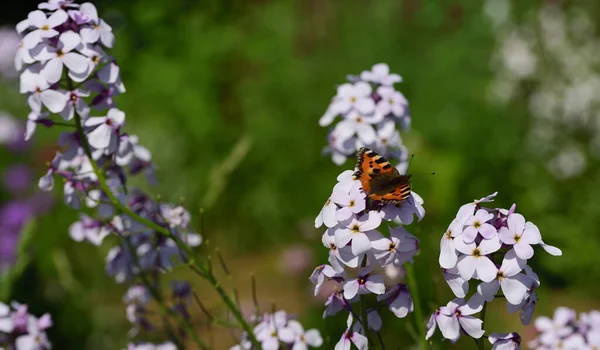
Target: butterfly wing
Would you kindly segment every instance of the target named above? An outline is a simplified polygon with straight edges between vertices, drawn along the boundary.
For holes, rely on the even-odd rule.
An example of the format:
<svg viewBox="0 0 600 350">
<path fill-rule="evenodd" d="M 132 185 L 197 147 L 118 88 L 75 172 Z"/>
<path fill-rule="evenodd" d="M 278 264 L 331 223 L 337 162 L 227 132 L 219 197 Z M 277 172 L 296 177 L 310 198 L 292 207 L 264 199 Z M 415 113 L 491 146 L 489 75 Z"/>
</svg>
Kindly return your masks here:
<svg viewBox="0 0 600 350">
<path fill-rule="evenodd" d="M 384 158 L 372 150 L 362 147 L 357 154 L 357 159 L 356 170 L 354 175 L 361 183 L 364 190 L 372 199 L 386 202 L 399 203 L 406 200 L 410 195 L 410 182 L 409 184 L 410 175 L 400 175 L 397 169 Z"/>
</svg>

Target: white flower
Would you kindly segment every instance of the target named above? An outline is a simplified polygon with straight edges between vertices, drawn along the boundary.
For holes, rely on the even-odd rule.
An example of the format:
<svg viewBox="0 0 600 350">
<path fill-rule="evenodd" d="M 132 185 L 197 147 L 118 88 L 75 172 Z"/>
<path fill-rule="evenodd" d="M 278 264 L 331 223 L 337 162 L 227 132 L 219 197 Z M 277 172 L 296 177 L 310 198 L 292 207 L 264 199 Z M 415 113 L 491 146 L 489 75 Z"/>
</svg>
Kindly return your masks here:
<svg viewBox="0 0 600 350">
<path fill-rule="evenodd" d="M 497 237 L 487 240 L 483 240 L 478 246 L 475 242 L 471 243 L 465 243 L 461 240 L 456 240 L 455 245 L 457 250 L 465 255 L 459 257 L 457 267 L 460 274 L 463 279 L 468 280 L 474 277 L 475 273 L 477 273 L 477 277 L 484 282 L 491 282 L 496 276 L 497 268 L 487 255 L 496 251 L 501 248 L 501 243 Z"/>
<path fill-rule="evenodd" d="M 490 282 L 482 282 L 477 288 L 479 293 L 483 295 L 488 302 L 493 300 L 500 287 L 504 296 L 509 303 L 516 305 L 521 303 L 525 298 L 528 292 L 529 286 L 531 279 L 524 274 L 520 273 L 526 264 L 526 261 L 519 258 L 515 255 L 514 250 L 510 250 L 505 256 L 501 266 L 498 270 L 496 278 Z"/>
<path fill-rule="evenodd" d="M 50 17 L 46 17 L 46 15 L 43 11 L 37 10 L 30 12 L 27 19 L 27 26 L 35 28 L 35 29 L 26 35 L 23 39 L 23 45 L 27 48 L 32 48 L 42 41 L 42 39 L 55 37 L 60 33 L 52 28 L 54 28 L 64 23 L 68 19 L 68 15 L 64 10 L 60 9 L 52 14 Z"/>
<path fill-rule="evenodd" d="M 351 314 L 350 314 L 347 320 L 347 328 L 341 338 L 335 346 L 334 350 L 350 350 L 352 343 L 360 350 L 368 350 L 368 340 L 365 336 L 360 333 L 360 326 L 355 323 L 353 328 L 353 318 Z"/>
<path fill-rule="evenodd" d="M 334 269 L 331 265 L 322 264 L 324 265 L 317 266 L 311 275 L 309 279 L 315 286 L 314 295 L 316 296 L 325 280 L 325 278 L 344 277 L 346 272 Z"/>
<path fill-rule="evenodd" d="M 405 285 L 401 284 L 397 284 L 389 290 L 384 294 L 377 297 L 377 301 L 385 301 L 394 315 L 399 318 L 404 318 L 408 313 L 413 311 L 414 307 L 412 299 L 408 289 Z"/>
<path fill-rule="evenodd" d="M 494 218 L 493 214 L 484 209 L 479 209 L 476 213 L 466 220 L 464 224 L 466 225 L 463 231 L 463 239 L 465 243 L 469 243 L 473 242 L 479 233 L 485 239 L 490 239 L 496 236 L 497 232 L 496 228 L 488 223 L 486 223 Z"/>
<path fill-rule="evenodd" d="M 363 215 L 360 219 L 352 218 L 346 221 L 344 225 L 340 228 L 336 229 L 335 234 L 336 245 L 339 247 L 343 247 L 352 241 L 352 253 L 357 256 L 370 250 L 372 246 L 371 242 L 379 238 L 381 234 L 375 230 L 381 223 L 382 217 L 375 211 L 370 211 L 367 215 Z"/>
<path fill-rule="evenodd" d="M 28 99 L 28 104 L 34 113 L 41 114 L 42 104 L 46 106 L 51 113 L 60 113 L 66 106 L 68 98 L 64 93 L 53 89 L 49 89 L 49 85 L 45 79 L 39 74 L 26 70 L 21 74 L 20 81 L 20 93 L 31 93 Z"/>
<path fill-rule="evenodd" d="M 427 331 L 426 334 L 426 338 L 424 339 L 428 340 L 432 337 L 437 327 L 438 322 L 440 315 L 440 310 L 439 308 L 434 311 L 430 317 L 426 326 Z"/>
<path fill-rule="evenodd" d="M 14 322 L 11 313 L 10 307 L 5 304 L 1 302 L 0 303 L 0 332 L 9 333 L 13 331 L 14 326 Z"/>
<path fill-rule="evenodd" d="M 38 5 L 38 8 L 41 9 L 51 11 L 55 11 L 62 8 L 75 8 L 79 7 L 79 4 L 74 3 L 74 0 L 48 0 L 47 2 L 43 2 Z"/>
<path fill-rule="evenodd" d="M 117 150 L 118 133 L 117 132 L 124 123 L 125 119 L 125 113 L 116 108 L 111 108 L 108 112 L 106 117 L 91 117 L 84 122 L 84 127 L 93 128 L 87 135 L 90 145 L 97 149 L 107 149 L 111 154 Z"/>
<path fill-rule="evenodd" d="M 537 226 L 530 222 L 525 222 L 525 218 L 520 214 L 514 214 L 509 215 L 507 222 L 508 227 L 503 227 L 500 231 L 499 236 L 503 243 L 512 245 L 518 257 L 526 260 L 531 258 L 535 254 L 531 245 L 541 243 L 541 235 Z"/>
<path fill-rule="evenodd" d="M 380 120 L 370 117 L 368 117 L 356 111 L 351 111 L 347 117 L 336 125 L 333 132 L 339 140 L 347 140 L 356 135 L 358 139 L 365 144 L 368 145 L 375 142 L 376 138 L 376 133 L 372 125 L 378 123 Z"/>
<path fill-rule="evenodd" d="M 469 285 L 468 280 L 463 279 L 460 275 L 457 268 L 455 267 L 448 269 L 442 269 L 444 278 L 447 283 L 455 295 L 456 297 L 463 298 L 465 297 L 469 289 Z"/>
<path fill-rule="evenodd" d="M 361 268 L 356 278 L 346 280 L 343 287 L 345 299 L 349 300 L 353 298 L 358 294 L 364 294 L 373 293 L 379 295 L 385 293 L 384 277 L 381 275 L 371 275 L 372 268 L 368 267 L 364 268 Z"/>
<path fill-rule="evenodd" d="M 47 61 L 41 72 L 45 79 L 51 84 L 58 82 L 61 78 L 63 70 L 63 66 L 76 73 L 82 73 L 87 69 L 89 59 L 78 53 L 71 51 L 80 44 L 81 40 L 79 35 L 72 31 L 68 31 L 61 34 L 58 41 L 57 47 L 54 48 L 47 44 L 41 44 L 32 50 L 32 57 L 39 61 Z"/>
<path fill-rule="evenodd" d="M 43 317 L 38 320 L 35 316 L 28 316 L 27 321 L 27 334 L 18 336 L 15 341 L 16 349 L 20 350 L 39 349 L 51 349 L 51 344 L 44 330 L 52 325 L 51 321 L 49 320 L 49 316 Z"/>
<path fill-rule="evenodd" d="M 109 235 L 112 231 L 111 227 L 103 224 L 103 223 L 88 216 L 84 214 L 80 214 L 80 220 L 73 223 L 69 228 L 69 234 L 73 240 L 80 242 L 86 240 L 93 244 L 97 246 L 101 245 L 104 238 Z"/>
<path fill-rule="evenodd" d="M 345 83 L 338 87 L 337 93 L 332 102 L 331 107 L 334 113 L 338 113 L 345 114 L 353 109 L 364 115 L 373 113 L 375 108 L 375 104 L 371 96 L 372 89 L 368 83 L 362 82 L 358 82 L 354 84 Z"/>
<path fill-rule="evenodd" d="M 437 324 L 444 338 L 454 341 L 460 337 L 460 330 L 461 328 L 470 336 L 476 339 L 481 338 L 485 332 L 482 328 L 483 321 L 471 315 L 480 311 L 483 306 L 482 300 L 478 299 L 478 294 L 476 294 L 469 300 L 468 304 L 464 299 L 455 299 L 447 304 L 447 306 L 440 308 L 440 314 L 437 320 Z"/>
<path fill-rule="evenodd" d="M 322 242 L 325 247 L 329 249 L 329 262 L 334 269 L 339 272 L 344 270 L 342 263 L 350 267 L 354 268 L 358 267 L 358 264 L 362 261 L 361 257 L 357 256 L 353 254 L 350 246 L 338 247 L 335 240 L 335 234 L 333 229 L 327 229 L 322 238 Z"/>
<path fill-rule="evenodd" d="M 400 265 L 410 260 L 417 252 L 419 248 L 418 245 L 419 240 L 417 238 L 406 231 L 403 226 L 398 226 L 395 228 L 390 228 L 390 238 L 382 237 L 372 242 L 372 248 L 377 250 L 374 254 L 375 258 L 380 262 L 381 266 L 385 266 L 389 264 Z"/>
<path fill-rule="evenodd" d="M 90 92 L 85 90 L 79 89 L 74 89 L 76 90 L 66 92 L 68 102 L 65 107 L 60 113 L 61 117 L 67 121 L 72 119 L 76 113 L 84 119 L 86 119 L 89 115 L 90 108 L 82 97 L 86 97 L 90 96 Z"/>
<path fill-rule="evenodd" d="M 348 220 L 355 214 L 357 214 L 365 210 L 366 202 L 366 193 L 359 187 L 357 186 L 352 188 L 349 194 L 344 191 L 334 191 L 331 197 L 334 202 L 342 207 L 341 209 L 337 210 L 336 215 L 337 221 L 343 221 Z"/>
<path fill-rule="evenodd" d="M 395 74 L 390 74 L 388 65 L 384 63 L 374 64 L 371 71 L 363 71 L 361 74 L 361 79 L 367 81 L 383 85 L 391 86 L 395 83 L 403 81 L 399 75 Z"/>
<path fill-rule="evenodd" d="M 460 241 L 462 238 L 461 234 L 464 223 L 456 217 L 452 222 L 442 237 L 440 244 L 440 248 L 439 263 L 442 268 L 449 269 L 455 267 L 458 260 L 458 256 L 455 247 L 455 239 L 458 235 Z"/>
<path fill-rule="evenodd" d="M 284 329 L 285 326 L 288 321 L 285 311 L 279 311 L 272 315 L 265 316 L 263 321 L 254 328 L 254 332 L 258 341 L 260 341 L 261 345 L 264 350 L 275 350 L 279 349 L 279 340 L 285 340 L 280 338 L 280 330 Z M 286 334 L 284 333 L 284 339 Z"/>
<path fill-rule="evenodd" d="M 336 212 L 338 208 L 334 201 L 330 197 L 325 203 L 315 220 L 315 227 L 318 228 L 325 224 L 329 228 L 334 227 L 338 222 L 336 218 Z"/>
<path fill-rule="evenodd" d="M 424 202 L 421 196 L 412 190 L 408 199 L 400 204 L 388 204 L 380 211 L 386 220 L 399 220 L 399 223 L 405 225 L 409 225 L 413 222 L 415 214 L 418 221 L 421 221 L 425 214 L 425 210 L 423 206 Z"/>
<path fill-rule="evenodd" d="M 574 322 L 576 318 L 576 314 L 574 310 L 569 309 L 565 307 L 560 307 L 555 310 L 553 319 L 543 316 L 537 318 L 534 323 L 537 331 L 541 333 L 538 338 L 540 342 L 543 346 L 553 347 L 557 347 L 561 340 L 563 338 L 571 334 L 573 330 L 569 325 L 569 323 Z"/>
<path fill-rule="evenodd" d="M 396 91 L 393 87 L 389 86 L 381 86 L 377 89 L 377 93 L 381 99 L 377 104 L 376 108 L 378 113 L 384 116 L 391 114 L 396 117 L 400 117 L 404 116 L 406 111 L 406 107 L 408 103 L 406 99 L 400 92 Z"/>
<path fill-rule="evenodd" d="M 112 28 L 103 20 L 98 17 L 96 7 L 91 3 L 85 3 L 81 5 L 80 10 L 83 14 L 90 18 L 92 25 L 89 27 L 82 28 L 80 32 L 83 40 L 88 43 L 94 43 L 99 40 L 105 46 L 112 49 L 114 42 L 114 35 L 112 32 Z"/>
<path fill-rule="evenodd" d="M 286 328 L 280 330 L 280 337 L 285 341 L 289 343 L 293 343 L 292 350 L 305 350 L 309 347 L 319 347 L 323 344 L 323 340 L 321 336 L 319 331 L 315 329 L 311 329 L 305 332 L 303 327 L 298 321 L 294 320 L 289 320 Z"/>
<path fill-rule="evenodd" d="M 488 338 L 489 342 L 493 345 L 492 348 L 494 350 L 521 350 L 521 338 L 518 333 L 514 332 L 510 333 L 492 333 Z"/>
</svg>

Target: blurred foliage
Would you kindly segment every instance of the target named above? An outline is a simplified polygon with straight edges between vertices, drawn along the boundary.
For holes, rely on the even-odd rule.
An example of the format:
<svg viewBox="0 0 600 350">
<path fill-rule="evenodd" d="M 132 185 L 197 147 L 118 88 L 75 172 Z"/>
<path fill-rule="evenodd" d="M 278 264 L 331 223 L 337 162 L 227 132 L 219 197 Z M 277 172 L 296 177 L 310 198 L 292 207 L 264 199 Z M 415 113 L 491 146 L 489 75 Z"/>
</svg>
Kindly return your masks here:
<svg viewBox="0 0 600 350">
<path fill-rule="evenodd" d="M 546 169 L 544 159 L 535 159 L 526 150 L 525 136 L 529 118 L 525 99 L 504 109 L 489 104 L 485 94 L 492 76 L 489 61 L 495 42 L 478 0 L 434 2 L 421 0 L 387 1 L 249 0 L 203 1 L 95 1 L 101 15 L 117 32 L 116 48 L 112 52 L 119 62 L 127 92 L 118 98 L 118 106 L 127 113 L 127 131 L 136 134 L 153 153 L 160 182 L 155 192 L 167 201 L 182 202 L 191 211 L 198 228 L 199 208 L 204 208 L 206 234 L 214 246 L 220 245 L 234 265 L 240 255 L 257 257 L 234 272 L 241 290 L 249 290 L 248 272 L 256 273 L 261 293 L 277 287 L 282 278 L 297 279 L 298 292 L 288 295 L 271 295 L 280 306 L 293 305 L 291 312 L 301 312 L 306 325 L 331 328 L 334 344 L 345 323 L 341 317 L 321 321 L 322 305 L 307 292 L 309 271 L 295 278 L 273 270 L 281 261 L 276 253 L 296 241 L 314 246 L 315 261 L 324 261 L 326 252 L 312 223 L 342 170 L 354 167 L 350 160 L 342 169 L 321 155 L 327 130 L 316 123 L 347 73 L 357 73 L 382 61 L 405 79 L 397 88 L 409 98 L 413 119 L 412 131 L 403 135 L 406 146 L 415 154 L 411 169 L 415 191 L 425 199 L 426 218 L 408 229 L 421 238 L 421 253 L 414 259 L 425 314 L 452 297 L 438 267 L 439 240 L 460 205 L 499 190 L 496 206 L 507 208 L 515 201 L 518 211 L 538 225 L 546 242 L 561 248 L 565 256 L 555 259 L 538 250 L 532 262 L 542 281 L 538 314 L 547 313 L 560 303 L 584 309 L 599 305 L 594 286 L 600 278 L 600 267 L 597 263 L 600 239 L 596 232 L 600 215 L 600 180 L 598 163 L 591 164 L 583 175 L 559 183 Z M 56 326 L 49 332 L 57 348 L 116 349 L 126 343 L 126 322 L 121 297 L 125 289 L 103 274 L 103 260 L 109 245 L 100 249 L 71 242 L 66 231 L 77 215 L 69 209 L 60 207 L 38 222 L 32 235 L 31 254 L 33 262 L 13 287 L 13 299 L 32 304 L 32 310 L 52 312 Z M 1 88 L 0 107 L 21 117 L 28 113 L 14 83 Z M 387 319 L 394 324 L 383 337 L 392 344 L 410 344 L 411 320 Z M 36 136 L 40 148 L 39 175 L 43 173 L 43 163 L 52 157 L 57 130 L 40 130 Z M 35 1 L 20 2 L 21 11 L 0 14 L 1 21 L 13 24 L 35 6 Z M 518 322 L 516 315 L 505 316 L 501 305 L 491 324 L 507 331 Z M 519 4 L 519 11 L 527 12 L 538 4 Z M 461 339 L 457 346 L 462 347 L 468 340 Z"/>
</svg>

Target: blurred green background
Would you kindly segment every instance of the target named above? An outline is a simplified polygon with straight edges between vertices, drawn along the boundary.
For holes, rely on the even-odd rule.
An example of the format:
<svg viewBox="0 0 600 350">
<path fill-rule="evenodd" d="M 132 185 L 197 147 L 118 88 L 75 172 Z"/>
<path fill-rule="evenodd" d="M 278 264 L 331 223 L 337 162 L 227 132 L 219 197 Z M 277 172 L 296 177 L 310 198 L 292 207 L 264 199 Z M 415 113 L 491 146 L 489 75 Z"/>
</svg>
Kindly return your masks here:
<svg viewBox="0 0 600 350">
<path fill-rule="evenodd" d="M 562 248 L 563 257 L 552 257 L 538 249 L 531 264 L 542 280 L 536 315 L 549 314 L 560 304 L 582 311 L 600 306 L 596 287 L 600 277 L 598 228 L 600 224 L 600 166 L 591 151 L 585 150 L 586 168 L 570 178 L 557 178 L 548 167 L 549 156 L 536 152 L 528 133 L 533 120 L 527 99 L 536 86 L 535 79 L 525 80 L 509 104 L 500 105 L 490 101 L 488 90 L 499 71 L 491 62 L 497 47 L 495 30 L 480 1 L 391 1 L 255 0 L 191 1 L 95 0 L 99 13 L 116 31 L 116 45 L 111 54 L 117 58 L 127 92 L 117 98 L 119 107 L 127 113 L 127 131 L 137 135 L 152 152 L 160 183 L 153 191 L 166 200 L 184 203 L 199 228 L 199 208 L 204 208 L 205 235 L 211 242 L 209 249 L 221 247 L 243 300 L 249 300 L 250 274 L 256 274 L 260 302 L 298 314 L 306 327 L 316 327 L 331 335 L 334 345 L 346 324 L 342 316 L 321 320 L 322 300 L 314 299 L 308 277 L 313 267 L 325 261 L 328 252 L 320 244 L 321 231 L 313 229 L 313 222 L 341 170 L 353 168 L 352 159 L 340 168 L 320 154 L 328 131 L 316 123 L 347 74 L 356 74 L 382 61 L 405 80 L 395 86 L 408 98 L 412 113 L 412 131 L 402 134 L 406 146 L 416 155 L 411 166 L 413 189 L 425 199 L 426 217 L 407 229 L 421 238 L 421 253 L 414 259 L 425 314 L 452 298 L 438 267 L 439 239 L 461 205 L 499 190 L 495 206 L 506 208 L 517 202 L 517 210 L 540 228 L 545 242 Z M 104 274 L 104 259 L 111 243 L 99 248 L 70 241 L 67 231 L 78 214 L 61 205 L 60 185 L 55 191 L 58 206 L 35 222 L 29 233 L 27 255 L 31 261 L 14 278 L 3 298 L 30 304 L 33 313 L 51 312 L 56 324 L 49 333 L 57 349 L 118 349 L 126 344 L 128 324 L 121 298 L 126 289 Z M 51 159 L 58 131 L 40 128 L 36 136 L 35 177 L 44 174 L 44 163 Z M 24 120 L 28 111 L 15 81 L 8 81 L 0 89 L 0 108 Z M 409 348 L 413 319 L 384 319 L 385 339 L 399 348 Z M 499 332 L 522 331 L 517 315 L 508 315 L 499 299 L 488 313 L 487 329 Z M 3 11 L 0 21 L 11 26 L 36 7 L 35 0 L 16 3 L 20 10 Z M 525 21 L 548 1 L 532 1 L 512 9 L 515 18 Z M 207 287 L 198 281 L 196 288 L 212 310 L 222 310 Z M 597 2 L 581 0 L 577 6 L 589 12 L 593 21 L 599 20 Z M 570 137 L 584 145 L 592 136 L 592 128 L 584 126 Z M 222 329 L 216 343 L 223 348 L 233 342 Z M 303 266 L 297 274 L 285 273 L 290 260 Z M 194 319 L 201 328 L 206 319 L 196 308 Z M 11 155 L 2 149 L 0 164 L 9 164 Z M 472 347 L 468 339 L 461 339 L 455 348 Z M 566 12 L 574 5 L 552 1 Z M 180 271 L 175 277 L 196 278 Z M 521 335 L 531 338 L 531 326 Z M 595 112 L 589 122 L 598 123 Z"/>
</svg>

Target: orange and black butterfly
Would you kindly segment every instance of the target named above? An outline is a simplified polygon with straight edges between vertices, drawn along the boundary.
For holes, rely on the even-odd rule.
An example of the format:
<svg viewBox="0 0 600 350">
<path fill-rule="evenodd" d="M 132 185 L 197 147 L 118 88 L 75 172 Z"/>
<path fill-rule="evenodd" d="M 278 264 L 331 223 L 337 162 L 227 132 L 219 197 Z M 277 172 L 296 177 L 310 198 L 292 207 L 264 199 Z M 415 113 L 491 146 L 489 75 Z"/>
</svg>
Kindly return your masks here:
<svg viewBox="0 0 600 350">
<path fill-rule="evenodd" d="M 357 162 L 354 177 L 360 181 L 364 190 L 370 198 L 385 203 L 399 204 L 409 199 L 411 191 L 410 181 L 410 175 L 401 175 L 398 170 L 383 157 L 370 149 L 363 147 L 357 152 Z"/>
</svg>

